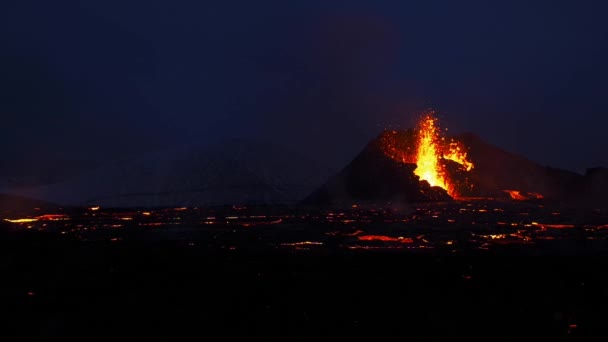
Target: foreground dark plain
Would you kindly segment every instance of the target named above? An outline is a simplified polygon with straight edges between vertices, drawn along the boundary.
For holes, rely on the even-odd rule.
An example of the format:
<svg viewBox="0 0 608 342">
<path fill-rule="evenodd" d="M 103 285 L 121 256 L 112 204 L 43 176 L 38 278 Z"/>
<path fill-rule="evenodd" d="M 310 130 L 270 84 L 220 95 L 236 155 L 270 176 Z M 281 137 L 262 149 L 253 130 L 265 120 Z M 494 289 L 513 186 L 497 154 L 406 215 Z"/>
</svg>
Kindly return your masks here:
<svg viewBox="0 0 608 342">
<path fill-rule="evenodd" d="M 3 213 L 2 268 L 3 279 L 1 297 L 6 326 L 23 338 L 47 339 L 68 337 L 182 339 L 213 337 L 224 339 L 236 337 L 301 340 L 370 337 L 431 341 L 465 337 L 499 340 L 516 340 L 533 337 L 555 340 L 601 340 L 608 335 L 604 322 L 608 315 L 607 213 L 603 210 L 560 207 L 556 203 L 474 200 L 384 209 L 359 206 L 345 210 L 328 210 L 292 207 L 253 208 L 237 207 L 111 210 L 102 208 L 62 209 L 53 212 Z"/>
</svg>

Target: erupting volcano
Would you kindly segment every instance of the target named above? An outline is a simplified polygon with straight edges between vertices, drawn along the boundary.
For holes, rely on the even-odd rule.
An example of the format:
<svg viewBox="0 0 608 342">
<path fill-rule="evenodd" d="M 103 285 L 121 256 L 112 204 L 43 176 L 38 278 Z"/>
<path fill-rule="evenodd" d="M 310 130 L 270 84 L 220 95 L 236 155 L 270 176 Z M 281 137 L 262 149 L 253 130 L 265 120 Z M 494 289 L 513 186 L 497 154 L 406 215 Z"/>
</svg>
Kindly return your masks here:
<svg viewBox="0 0 608 342">
<path fill-rule="evenodd" d="M 604 198 L 605 191 L 592 189 L 605 189 L 607 174 L 601 169 L 584 176 L 568 171 L 540 165 L 523 157 L 508 152 L 487 143 L 473 133 L 465 133 L 448 137 L 432 110 L 423 114 L 415 128 L 404 130 L 385 130 L 343 169 L 305 199 L 303 203 L 318 204 L 343 204 L 365 202 L 382 203 L 448 201 L 457 198 L 509 199 L 522 201 L 537 200 L 569 200 L 574 197 L 579 201 Z"/>
<path fill-rule="evenodd" d="M 473 163 L 468 159 L 467 150 L 463 144 L 453 139 L 447 139 L 442 135 L 438 120 L 432 111 L 424 113 L 415 129 L 400 131 L 385 131 L 376 139 L 369 143 L 363 151 L 346 167 L 306 199 L 304 203 L 329 204 L 346 204 L 353 201 L 407 202 L 448 201 L 459 195 L 460 191 L 470 188 L 466 174 L 473 169 Z"/>
<path fill-rule="evenodd" d="M 473 169 L 474 165 L 468 158 L 466 147 L 461 143 L 453 139 L 448 140 L 443 136 L 438 120 L 435 116 L 433 111 L 429 111 L 422 116 L 416 128 L 409 137 L 401 135 L 395 136 L 398 132 L 392 131 L 394 137 L 386 137 L 383 142 L 383 150 L 386 155 L 400 162 L 416 164 L 415 174 L 422 180 L 426 181 L 432 186 L 437 186 L 443 188 L 453 197 L 459 195 L 455 183 L 450 176 L 447 165 L 450 161 L 457 164 L 456 169 L 467 172 Z M 411 146 L 415 146 L 413 152 Z"/>
</svg>

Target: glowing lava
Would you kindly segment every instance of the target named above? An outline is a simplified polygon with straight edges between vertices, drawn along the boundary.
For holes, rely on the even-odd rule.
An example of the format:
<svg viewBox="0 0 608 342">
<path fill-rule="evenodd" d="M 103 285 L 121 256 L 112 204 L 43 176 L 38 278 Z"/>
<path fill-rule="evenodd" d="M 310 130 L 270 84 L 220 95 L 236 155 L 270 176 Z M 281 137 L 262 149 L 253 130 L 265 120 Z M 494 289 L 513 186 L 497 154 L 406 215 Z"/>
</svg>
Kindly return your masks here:
<svg viewBox="0 0 608 342">
<path fill-rule="evenodd" d="M 380 235 L 361 235 L 363 236 L 358 236 L 358 240 L 363 241 L 373 241 L 392 242 L 396 242 L 408 244 L 409 243 L 413 243 L 413 239 L 411 238 L 397 237 L 398 238 Z"/>
<path fill-rule="evenodd" d="M 444 159 L 451 160 L 461 165 L 466 171 L 470 171 L 474 166 L 472 162 L 467 159 L 467 152 L 461 146 L 458 142 L 452 141 L 449 145 L 447 150 L 443 156 Z"/>
<path fill-rule="evenodd" d="M 438 186 L 448 190 L 449 186 L 445 178 L 445 174 L 441 165 L 439 164 L 440 154 L 438 149 L 440 138 L 437 125 L 437 120 L 431 114 L 427 114 L 420 121 L 418 129 L 418 136 L 416 156 L 416 161 L 417 167 L 414 172 L 421 180 L 425 180 L 432 186 Z"/>
<path fill-rule="evenodd" d="M 429 112 L 422 117 L 417 128 L 418 133 L 415 160 L 417 167 L 414 172 L 421 180 L 425 180 L 432 186 L 438 186 L 448 191 L 449 195 L 456 196 L 455 189 L 449 180 L 445 171 L 444 160 L 450 160 L 459 164 L 465 171 L 469 171 L 474 167 L 473 163 L 469 161 L 464 147 L 456 141 L 452 141 L 448 144 L 445 143 L 445 139 L 441 134 L 437 119 L 433 116 L 434 112 Z"/>
<path fill-rule="evenodd" d="M 541 199 L 545 197 L 542 194 L 536 193 L 531 192 L 525 193 L 519 190 L 502 190 L 507 193 L 508 193 L 513 200 L 521 200 L 521 201 L 525 200 L 536 199 Z"/>
<path fill-rule="evenodd" d="M 475 166 L 469 159 L 467 149 L 462 143 L 452 139 L 446 139 L 443 135 L 438 121 L 432 110 L 423 114 L 415 129 L 401 132 L 393 131 L 387 131 L 382 136 L 382 148 L 385 155 L 399 162 L 409 164 L 416 164 L 415 174 L 421 180 L 425 180 L 432 186 L 437 186 L 443 188 L 453 197 L 458 197 L 458 190 L 465 186 L 472 186 L 466 183 L 466 178 L 459 177 L 459 180 L 451 179 L 454 171 L 470 172 Z"/>
</svg>

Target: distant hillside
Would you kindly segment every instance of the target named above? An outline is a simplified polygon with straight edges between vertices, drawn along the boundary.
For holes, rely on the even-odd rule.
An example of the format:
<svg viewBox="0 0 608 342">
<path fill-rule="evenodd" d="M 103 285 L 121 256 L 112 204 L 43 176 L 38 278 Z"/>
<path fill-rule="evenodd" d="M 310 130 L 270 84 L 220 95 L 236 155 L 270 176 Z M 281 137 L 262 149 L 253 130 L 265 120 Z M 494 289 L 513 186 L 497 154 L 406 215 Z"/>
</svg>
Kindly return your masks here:
<svg viewBox="0 0 608 342">
<path fill-rule="evenodd" d="M 474 185 L 473 190 L 464 194 L 477 196 L 496 195 L 507 189 L 538 193 L 547 198 L 563 198 L 574 185 L 582 179 L 582 175 L 569 171 L 540 165 L 521 156 L 513 154 L 487 143 L 477 136 L 471 133 L 466 133 L 454 137 L 469 148 L 468 153 L 475 166 L 468 176 Z"/>
<path fill-rule="evenodd" d="M 0 194 L 0 213 L 13 212 L 24 212 L 31 211 L 35 208 L 48 209 L 54 209 L 58 207 L 54 204 L 43 201 L 19 196 L 4 194 Z"/>
<path fill-rule="evenodd" d="M 140 206 L 195 206 L 225 204 L 271 204 L 296 203 L 318 186 L 328 174 L 327 170 L 310 160 L 281 146 L 265 142 L 249 140 L 234 140 L 208 146 L 197 146 L 171 149 L 149 154 L 133 160 L 113 163 L 65 182 L 20 191 L 19 194 L 67 205 L 87 205 L 96 204 L 115 207 Z"/>
</svg>

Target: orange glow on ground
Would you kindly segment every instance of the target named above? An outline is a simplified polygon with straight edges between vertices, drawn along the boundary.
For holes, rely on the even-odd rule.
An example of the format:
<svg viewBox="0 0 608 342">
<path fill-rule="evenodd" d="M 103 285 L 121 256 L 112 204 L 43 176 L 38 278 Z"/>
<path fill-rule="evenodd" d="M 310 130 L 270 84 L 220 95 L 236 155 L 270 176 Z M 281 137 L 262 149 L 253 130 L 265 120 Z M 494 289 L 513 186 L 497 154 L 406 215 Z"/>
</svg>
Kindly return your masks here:
<svg viewBox="0 0 608 342">
<path fill-rule="evenodd" d="M 315 245 L 321 245 L 325 244 L 323 242 L 309 241 L 300 241 L 302 242 L 286 243 L 282 243 L 279 245 L 284 246 L 298 246 Z"/>
<path fill-rule="evenodd" d="M 508 193 L 513 200 L 526 200 L 527 198 L 521 195 L 520 192 L 521 191 L 515 190 L 503 190 Z"/>
<path fill-rule="evenodd" d="M 363 241 L 377 241 L 390 242 L 409 243 L 413 243 L 413 241 L 411 238 L 397 237 L 398 238 L 381 235 L 361 235 L 363 236 L 358 236 L 358 240 Z"/>
<path fill-rule="evenodd" d="M 557 229 L 568 229 L 575 228 L 576 226 L 572 224 L 547 224 L 535 222 L 532 222 L 533 227 L 534 226 L 538 226 L 542 228 Z"/>
<path fill-rule="evenodd" d="M 38 221 L 38 219 L 36 218 L 24 218 L 20 219 L 5 219 L 3 220 L 12 223 L 29 223 Z"/>
<path fill-rule="evenodd" d="M 44 215 L 43 215 L 36 217 L 36 219 L 41 220 L 57 221 L 62 220 L 68 220 L 69 218 L 69 216 L 61 214 L 46 214 Z"/>
</svg>

